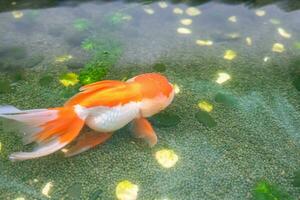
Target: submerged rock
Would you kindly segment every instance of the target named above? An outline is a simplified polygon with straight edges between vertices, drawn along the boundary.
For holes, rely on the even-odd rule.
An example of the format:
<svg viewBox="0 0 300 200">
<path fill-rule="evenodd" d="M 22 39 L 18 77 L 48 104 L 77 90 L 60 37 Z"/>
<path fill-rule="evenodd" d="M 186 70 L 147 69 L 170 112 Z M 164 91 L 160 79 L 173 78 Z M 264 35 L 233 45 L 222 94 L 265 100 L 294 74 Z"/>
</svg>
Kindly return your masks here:
<svg viewBox="0 0 300 200">
<path fill-rule="evenodd" d="M 160 113 L 151 118 L 151 121 L 154 125 L 155 126 L 164 128 L 171 127 L 175 126 L 180 123 L 181 119 L 179 116 L 170 112 L 163 112 L 161 113 Z"/>
<path fill-rule="evenodd" d="M 210 114 L 204 111 L 199 110 L 196 114 L 195 116 L 198 122 L 202 123 L 203 125 L 208 127 L 211 128 L 216 126 L 217 124 L 216 122 Z"/>
<path fill-rule="evenodd" d="M 227 94 L 222 93 L 218 93 L 215 97 L 215 101 L 218 103 L 225 104 L 223 105 L 234 107 L 237 105 L 237 101 L 234 97 L 234 96 Z"/>
<path fill-rule="evenodd" d="M 154 71 L 159 72 L 165 72 L 166 70 L 166 65 L 162 63 L 156 63 L 155 65 L 154 63 L 153 69 Z"/>
<path fill-rule="evenodd" d="M 7 93 L 11 91 L 11 86 L 9 81 L 7 80 L 0 80 L 0 94 L 2 94 Z"/>
<path fill-rule="evenodd" d="M 46 86 L 50 85 L 53 81 L 55 79 L 53 77 L 49 75 L 46 75 L 42 77 L 39 79 L 39 84 L 42 86 Z"/>
<path fill-rule="evenodd" d="M 298 91 L 300 91 L 300 75 L 299 75 L 294 79 L 293 84 Z"/>
</svg>

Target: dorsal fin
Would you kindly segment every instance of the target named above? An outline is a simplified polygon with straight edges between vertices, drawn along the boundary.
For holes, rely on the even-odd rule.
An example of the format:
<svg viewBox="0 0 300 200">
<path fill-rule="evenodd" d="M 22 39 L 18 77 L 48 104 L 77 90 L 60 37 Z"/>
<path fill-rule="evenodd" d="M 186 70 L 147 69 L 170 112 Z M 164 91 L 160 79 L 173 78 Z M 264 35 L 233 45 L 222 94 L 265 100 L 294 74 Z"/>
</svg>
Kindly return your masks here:
<svg viewBox="0 0 300 200">
<path fill-rule="evenodd" d="M 98 90 L 100 90 L 113 87 L 114 86 L 121 85 L 119 84 L 124 84 L 124 82 L 115 80 L 104 80 L 106 81 L 101 81 L 93 83 L 83 86 L 79 89 L 79 91 L 84 92 L 88 92 Z"/>
</svg>

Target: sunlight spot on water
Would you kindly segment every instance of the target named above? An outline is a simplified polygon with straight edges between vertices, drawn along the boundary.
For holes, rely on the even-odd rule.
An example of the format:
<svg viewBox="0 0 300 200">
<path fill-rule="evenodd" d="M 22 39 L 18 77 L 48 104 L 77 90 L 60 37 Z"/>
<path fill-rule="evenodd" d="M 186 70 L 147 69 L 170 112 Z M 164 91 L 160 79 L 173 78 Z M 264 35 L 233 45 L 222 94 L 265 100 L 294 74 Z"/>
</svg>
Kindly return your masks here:
<svg viewBox="0 0 300 200">
<path fill-rule="evenodd" d="M 213 45 L 213 41 L 209 40 L 196 40 L 196 44 L 198 44 L 200 46 L 212 46 Z"/>
<path fill-rule="evenodd" d="M 173 84 L 173 86 L 175 94 L 181 93 L 180 92 L 180 88 L 177 84 Z"/>
<path fill-rule="evenodd" d="M 75 85 L 79 82 L 78 77 L 78 75 L 74 73 L 68 73 L 63 75 L 62 75 L 59 80 L 61 84 L 62 83 L 65 87 L 66 85 L 66 87 Z"/>
<path fill-rule="evenodd" d="M 181 19 L 180 22 L 181 24 L 186 25 L 187 25 L 187 26 L 192 24 L 193 20 L 192 22 L 192 19 L 184 18 L 186 19 Z"/>
<path fill-rule="evenodd" d="M 183 10 L 180 8 L 174 8 L 173 11 L 174 14 L 183 14 Z"/>
<path fill-rule="evenodd" d="M 192 32 L 190 29 L 182 27 L 178 27 L 180 28 L 177 28 L 177 32 L 180 34 L 191 34 Z"/>
<path fill-rule="evenodd" d="M 216 83 L 221 84 L 222 84 L 231 79 L 231 76 L 228 74 L 224 72 L 220 72 L 219 74 L 218 72 L 218 79 L 217 77 Z"/>
<path fill-rule="evenodd" d="M 147 7 L 145 8 L 144 9 L 144 10 L 147 14 L 152 15 L 156 12 L 152 9 L 153 8 Z"/>
<path fill-rule="evenodd" d="M 12 14 L 15 19 L 19 19 L 23 17 L 24 15 L 25 14 L 21 11 L 12 11 Z"/>
<path fill-rule="evenodd" d="M 16 5 L 16 2 L 14 1 L 10 4 L 12 5 Z"/>
<path fill-rule="evenodd" d="M 188 8 L 187 8 L 185 12 L 186 12 L 187 15 L 192 16 L 196 16 L 201 14 L 201 12 L 198 8 L 194 7 L 190 7 Z"/>
<path fill-rule="evenodd" d="M 198 103 L 198 107 L 203 111 L 210 112 L 213 110 L 213 105 L 210 103 L 206 101 L 201 101 Z"/>
<path fill-rule="evenodd" d="M 23 197 L 18 197 L 13 200 L 25 200 L 25 198 Z"/>
<path fill-rule="evenodd" d="M 233 32 L 234 33 L 229 33 L 225 35 L 232 39 L 237 39 L 241 37 L 240 34 L 241 33 Z"/>
<path fill-rule="evenodd" d="M 263 58 L 264 62 L 268 62 L 270 59 L 270 57 L 269 56 L 265 56 L 267 57 L 264 57 L 264 60 Z"/>
<path fill-rule="evenodd" d="M 0 141 L 0 153 L 2 149 L 2 143 Z"/>
<path fill-rule="evenodd" d="M 269 20 L 271 24 L 277 25 L 281 23 L 280 20 L 273 18 Z"/>
<path fill-rule="evenodd" d="M 49 194 L 51 189 L 52 189 L 53 185 L 52 182 L 48 182 L 43 188 L 42 190 L 42 194 L 50 198 Z"/>
<path fill-rule="evenodd" d="M 138 194 L 138 190 L 139 190 L 138 186 L 127 180 L 119 182 L 116 188 L 116 195 L 118 200 L 133 200 L 137 199 Z"/>
<path fill-rule="evenodd" d="M 235 51 L 231 50 L 226 50 L 223 58 L 227 60 L 232 60 L 236 58 L 237 54 Z"/>
<path fill-rule="evenodd" d="M 287 31 L 280 27 L 277 29 L 277 30 L 280 35 L 285 38 L 291 38 L 291 34 L 287 32 Z"/>
<path fill-rule="evenodd" d="M 275 43 L 272 48 L 272 51 L 275 52 L 281 53 L 285 51 L 285 48 L 283 44 L 279 43 Z"/>
<path fill-rule="evenodd" d="M 157 161 L 162 167 L 166 168 L 170 168 L 174 166 L 177 162 L 178 161 L 178 157 L 174 151 L 172 150 L 167 149 L 163 149 L 156 152 L 155 157 Z"/>
<path fill-rule="evenodd" d="M 252 45 L 252 41 L 251 37 L 246 37 L 246 42 L 248 46 L 251 46 Z"/>
<path fill-rule="evenodd" d="M 256 10 L 255 13 L 257 16 L 261 17 L 266 15 L 266 11 L 264 10 L 258 9 L 260 10 Z"/>
<path fill-rule="evenodd" d="M 233 23 L 237 22 L 237 17 L 235 16 L 230 16 L 228 19 L 228 21 L 233 22 Z"/>
<path fill-rule="evenodd" d="M 62 56 L 58 56 L 55 58 L 55 62 L 60 63 L 68 61 L 72 59 L 74 57 L 71 55 L 60 55 Z"/>
<path fill-rule="evenodd" d="M 159 7 L 163 8 L 167 8 L 168 6 L 168 4 L 164 1 L 162 1 L 158 3 Z"/>
<path fill-rule="evenodd" d="M 60 152 L 67 153 L 69 150 L 65 148 L 64 148 L 60 150 L 62 151 Z"/>
<path fill-rule="evenodd" d="M 35 178 L 33 181 L 35 183 L 39 182 L 37 181 L 39 180 Z"/>
</svg>

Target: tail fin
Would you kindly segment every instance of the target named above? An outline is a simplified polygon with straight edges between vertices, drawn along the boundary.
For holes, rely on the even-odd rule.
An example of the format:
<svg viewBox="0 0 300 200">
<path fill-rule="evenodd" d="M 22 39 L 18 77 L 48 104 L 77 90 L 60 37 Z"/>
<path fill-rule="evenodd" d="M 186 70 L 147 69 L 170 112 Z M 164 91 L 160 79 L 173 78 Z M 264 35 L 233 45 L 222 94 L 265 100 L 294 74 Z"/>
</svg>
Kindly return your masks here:
<svg viewBox="0 0 300 200">
<path fill-rule="evenodd" d="M 84 120 L 78 117 L 73 107 L 66 107 L 46 109 L 30 110 L 26 110 L 22 111 L 15 108 L 11 106 L 4 106 L 0 108 L 0 117 L 6 118 L 20 122 L 25 125 L 26 128 L 22 130 L 24 138 L 23 139 L 24 143 L 27 144 L 34 142 L 38 142 L 38 146 L 31 152 L 20 152 L 14 153 L 10 155 L 10 159 L 14 161 L 17 160 L 24 160 L 36 158 L 48 155 L 62 148 L 71 142 L 78 135 L 84 124 Z"/>
</svg>

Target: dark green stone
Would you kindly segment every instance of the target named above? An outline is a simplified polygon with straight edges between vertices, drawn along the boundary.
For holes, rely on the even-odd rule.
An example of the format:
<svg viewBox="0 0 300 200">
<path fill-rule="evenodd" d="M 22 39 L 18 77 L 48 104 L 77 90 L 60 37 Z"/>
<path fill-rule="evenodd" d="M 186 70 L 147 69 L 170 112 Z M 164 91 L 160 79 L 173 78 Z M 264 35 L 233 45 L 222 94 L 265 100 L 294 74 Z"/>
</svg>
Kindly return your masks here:
<svg viewBox="0 0 300 200">
<path fill-rule="evenodd" d="M 101 194 L 102 196 L 103 191 L 99 189 L 99 190 L 94 191 L 91 195 L 90 194 L 89 200 L 98 200 L 99 199 L 100 200 L 101 198 Z"/>
<path fill-rule="evenodd" d="M 0 80 L 0 94 L 7 93 L 11 91 L 11 89 L 10 82 L 6 80 Z"/>
<path fill-rule="evenodd" d="M 300 170 L 296 172 L 295 173 L 293 179 L 293 183 L 292 181 L 293 186 L 298 187 L 300 187 Z"/>
<path fill-rule="evenodd" d="M 157 72 L 165 72 L 166 70 L 166 65 L 162 63 L 158 63 L 153 66 L 153 70 Z"/>
<path fill-rule="evenodd" d="M 219 93 L 215 96 L 215 100 L 217 103 L 221 103 L 227 106 L 231 106 L 233 107 L 237 105 L 237 100 L 232 96 L 228 94 L 220 93 Z"/>
<path fill-rule="evenodd" d="M 49 86 L 47 85 L 51 84 L 52 80 L 53 82 L 53 77 L 49 75 L 47 75 L 43 76 L 41 79 L 40 77 L 39 84 L 42 86 Z"/>
<path fill-rule="evenodd" d="M 293 84 L 298 91 L 300 91 L 300 76 L 299 76 L 294 79 Z"/>
<path fill-rule="evenodd" d="M 75 183 L 70 187 L 68 189 L 68 196 L 72 199 L 81 199 L 81 192 L 82 188 L 81 184 L 77 183 Z"/>
<path fill-rule="evenodd" d="M 27 79 L 26 78 L 26 74 L 24 73 L 26 73 L 24 69 L 17 69 L 13 75 L 13 77 L 12 77 L 14 81 L 19 81 Z"/>
<path fill-rule="evenodd" d="M 152 124 L 158 127 L 162 127 L 164 128 L 171 127 L 175 126 L 180 123 L 181 120 L 179 116 L 175 114 L 168 112 L 164 112 L 159 114 L 151 118 L 151 122 L 154 123 Z"/>
<path fill-rule="evenodd" d="M 211 128 L 216 126 L 217 124 L 215 120 L 209 115 L 210 114 L 204 111 L 198 111 L 195 116 L 198 122 L 199 122 L 206 126 Z"/>
</svg>

